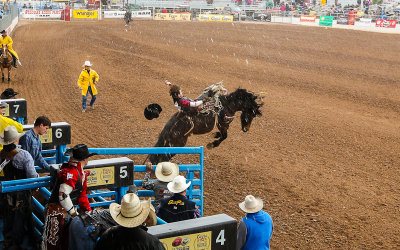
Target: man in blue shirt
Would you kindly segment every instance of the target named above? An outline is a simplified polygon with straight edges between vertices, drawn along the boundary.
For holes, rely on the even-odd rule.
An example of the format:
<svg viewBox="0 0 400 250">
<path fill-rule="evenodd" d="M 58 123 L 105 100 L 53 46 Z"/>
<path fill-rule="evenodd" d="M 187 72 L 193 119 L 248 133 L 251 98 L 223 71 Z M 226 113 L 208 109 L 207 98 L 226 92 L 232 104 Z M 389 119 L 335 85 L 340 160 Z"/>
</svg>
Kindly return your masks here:
<svg viewBox="0 0 400 250">
<path fill-rule="evenodd" d="M 51 127 L 51 122 L 48 117 L 44 116 L 39 116 L 36 120 L 33 128 L 23 135 L 20 139 L 20 144 L 23 149 L 29 152 L 34 160 L 34 164 L 44 169 L 49 171 L 51 166 L 46 162 L 41 154 L 42 146 L 41 140 L 39 136 L 42 135 L 47 134 L 48 129 Z"/>
<path fill-rule="evenodd" d="M 241 219 L 238 229 L 237 234 L 237 250 L 251 250 L 255 249 L 260 250 L 269 250 L 270 248 L 269 242 L 272 235 L 273 229 L 273 224 L 271 216 L 269 214 L 262 210 L 263 206 L 263 202 L 260 198 L 256 198 L 252 195 L 245 196 L 245 201 L 239 204 L 240 209 L 247 213 L 245 217 Z"/>
</svg>

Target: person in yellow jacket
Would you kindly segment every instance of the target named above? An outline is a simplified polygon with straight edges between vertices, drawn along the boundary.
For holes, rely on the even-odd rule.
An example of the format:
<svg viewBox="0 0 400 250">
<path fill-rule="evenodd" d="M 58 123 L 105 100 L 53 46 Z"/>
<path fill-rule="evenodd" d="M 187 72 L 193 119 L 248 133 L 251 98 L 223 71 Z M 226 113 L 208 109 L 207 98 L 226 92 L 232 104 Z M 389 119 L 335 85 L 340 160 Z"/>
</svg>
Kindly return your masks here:
<svg viewBox="0 0 400 250">
<path fill-rule="evenodd" d="M 3 45 L 7 45 L 9 51 L 13 57 L 13 65 L 16 69 L 17 67 L 17 62 L 21 67 L 22 65 L 20 61 L 19 62 L 19 57 L 17 53 L 13 49 L 12 47 L 13 41 L 11 37 L 6 34 L 8 33 L 4 30 L 1 31 L 2 36 L 0 38 L 0 44 Z"/>
<path fill-rule="evenodd" d="M 99 76 L 96 71 L 95 71 L 91 69 L 92 63 L 91 65 L 90 61 L 85 61 L 84 65 L 84 68 L 79 77 L 77 84 L 80 87 L 82 96 L 82 112 L 86 112 L 87 102 L 87 97 L 90 92 L 91 97 L 92 96 L 90 104 L 90 108 L 93 109 L 94 107 L 94 102 L 96 101 L 98 92 L 96 88 L 96 84 L 99 80 Z"/>
<path fill-rule="evenodd" d="M 18 132 L 21 133 L 23 132 L 23 125 L 9 118 L 3 116 L 3 109 L 6 108 L 7 108 L 8 104 L 4 102 L 0 101 L 0 134 L 4 133 L 5 128 L 9 126 L 15 126 Z M 0 171 L 0 176 L 4 176 L 4 172 L 2 171 Z M 0 152 L 3 148 L 3 146 L 4 145 L 0 144 Z"/>
</svg>

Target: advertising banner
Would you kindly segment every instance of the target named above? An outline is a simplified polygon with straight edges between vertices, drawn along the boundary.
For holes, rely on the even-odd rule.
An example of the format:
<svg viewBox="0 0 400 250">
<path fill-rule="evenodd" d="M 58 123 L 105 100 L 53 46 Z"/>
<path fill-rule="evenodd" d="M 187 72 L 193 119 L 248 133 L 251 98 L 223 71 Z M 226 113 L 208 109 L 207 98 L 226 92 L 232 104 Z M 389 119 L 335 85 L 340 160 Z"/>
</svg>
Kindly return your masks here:
<svg viewBox="0 0 400 250">
<path fill-rule="evenodd" d="M 306 15 L 301 15 L 300 18 L 300 22 L 315 22 L 316 18 L 316 16 Z"/>
<path fill-rule="evenodd" d="M 360 20 L 355 22 L 355 26 L 370 27 L 372 22 L 372 19 L 368 18 L 360 18 Z"/>
<path fill-rule="evenodd" d="M 322 26 L 332 26 L 333 21 L 334 17 L 330 16 L 321 16 L 319 21 L 319 25 Z"/>
<path fill-rule="evenodd" d="M 77 10 L 73 10 L 73 17 L 76 18 L 84 18 L 89 19 L 87 18 L 93 19 L 97 19 L 98 17 L 98 12 L 96 11 Z"/>
<path fill-rule="evenodd" d="M 199 21 L 208 21 L 225 22 L 233 22 L 233 16 L 231 15 L 214 15 L 204 14 L 200 14 L 199 17 Z"/>
<path fill-rule="evenodd" d="M 389 20 L 377 19 L 376 23 L 376 27 L 394 28 L 396 27 L 397 21 L 398 20 Z"/>
<path fill-rule="evenodd" d="M 132 11 L 132 17 L 135 18 L 150 18 L 152 17 L 151 12 L 151 10 L 135 10 L 137 11 Z M 189 15 L 189 19 L 190 21 L 190 17 Z"/>
<path fill-rule="evenodd" d="M 346 25 L 348 25 L 348 18 L 346 17 L 339 17 L 337 20 L 337 24 Z"/>
<path fill-rule="evenodd" d="M 104 18 L 124 18 L 125 12 L 126 11 L 104 11 Z"/>
<path fill-rule="evenodd" d="M 155 16 L 155 20 L 166 20 L 183 21 L 190 21 L 190 14 L 186 14 L 170 13 L 157 13 Z"/>
<path fill-rule="evenodd" d="M 25 18 L 51 18 L 60 19 L 61 17 L 62 10 L 32 10 L 26 9 L 22 11 L 22 17 Z"/>
</svg>

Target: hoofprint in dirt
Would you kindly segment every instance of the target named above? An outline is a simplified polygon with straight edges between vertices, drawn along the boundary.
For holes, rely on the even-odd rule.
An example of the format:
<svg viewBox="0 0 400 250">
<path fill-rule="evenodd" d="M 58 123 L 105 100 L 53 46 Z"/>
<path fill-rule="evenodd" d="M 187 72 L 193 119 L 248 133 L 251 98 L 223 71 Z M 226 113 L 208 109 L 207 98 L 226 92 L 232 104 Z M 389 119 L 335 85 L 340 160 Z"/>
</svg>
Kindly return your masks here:
<svg viewBox="0 0 400 250">
<path fill-rule="evenodd" d="M 28 118 L 32 122 L 35 117 L 44 114 L 56 122 L 66 121 L 72 125 L 72 143 L 86 143 L 91 147 L 150 147 L 154 145 L 163 126 L 176 110 L 164 84 L 166 78 L 181 86 L 188 97 L 194 98 L 206 87 L 223 79 L 225 88 L 232 92 L 239 87 L 255 92 L 267 92 L 262 118 L 255 119 L 248 133 L 241 132 L 239 117 L 232 122 L 228 137 L 220 147 L 205 151 L 205 215 L 226 213 L 238 219 L 243 215 L 237 206 L 248 193 L 263 198 L 265 210 L 271 214 L 276 226 L 270 246 L 277 248 L 325 249 L 330 248 L 399 248 L 400 208 L 399 167 L 399 132 L 400 111 L 398 75 L 396 69 L 399 54 L 398 35 L 272 24 L 267 25 L 184 22 L 138 21 L 127 30 L 121 20 L 93 22 L 34 22 L 18 27 L 13 34 L 14 46 L 24 63 L 11 85 L 28 103 Z M 96 109 L 81 114 L 81 95 L 76 83 L 84 60 L 90 60 L 101 78 L 98 84 L 99 95 Z M 158 119 L 145 120 L 143 109 L 150 103 L 158 103 L 164 108 Z M 189 137 L 188 146 L 204 146 L 212 139 L 210 135 Z M 141 162 L 144 158 L 138 157 L 134 161 Z"/>
</svg>

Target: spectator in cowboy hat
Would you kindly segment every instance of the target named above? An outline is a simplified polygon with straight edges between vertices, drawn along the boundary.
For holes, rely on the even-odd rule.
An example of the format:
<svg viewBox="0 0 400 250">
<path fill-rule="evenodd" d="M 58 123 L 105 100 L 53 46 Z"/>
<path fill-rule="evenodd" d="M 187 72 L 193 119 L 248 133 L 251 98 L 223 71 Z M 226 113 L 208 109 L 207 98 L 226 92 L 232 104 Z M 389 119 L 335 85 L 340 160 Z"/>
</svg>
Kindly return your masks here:
<svg viewBox="0 0 400 250">
<path fill-rule="evenodd" d="M 3 133 L 6 127 L 11 126 L 15 126 L 18 132 L 21 133 L 23 132 L 23 125 L 7 117 L 5 117 L 1 114 L 3 114 L 3 109 L 8 107 L 8 104 L 2 101 L 0 101 L 0 133 Z M 3 147 L 3 146 L 0 142 L 0 151 Z"/>
<path fill-rule="evenodd" d="M 90 250 L 94 249 L 98 238 L 102 236 L 106 230 L 114 226 L 117 226 L 118 224 L 113 218 L 110 213 L 110 209 L 98 209 L 96 210 L 92 210 L 91 212 L 79 215 L 72 220 L 69 229 L 69 249 L 80 250 Z M 143 224 L 143 226 L 149 227 L 153 226 L 157 224 L 157 219 L 154 207 L 150 204 L 150 211 L 148 216 L 146 220 Z"/>
<path fill-rule="evenodd" d="M 186 192 L 187 188 L 191 185 L 192 182 L 186 183 L 186 177 L 179 175 L 174 178 L 172 182 L 168 183 L 167 187 L 174 195 L 169 198 L 165 198 L 161 200 L 160 204 L 156 210 L 156 213 L 158 217 L 169 223 L 179 221 L 197 218 L 201 217 L 199 210 L 196 206 L 195 202 L 189 200 L 186 196 Z"/>
<path fill-rule="evenodd" d="M 11 88 L 8 88 L 4 91 L 3 91 L 0 97 L 2 99 L 15 99 L 15 96 L 19 94 L 20 93 L 16 92 Z"/>
<path fill-rule="evenodd" d="M 154 205 L 156 208 L 160 203 L 161 199 L 172 196 L 174 194 L 169 191 L 167 186 L 169 182 L 173 181 L 174 178 L 179 175 L 179 168 L 177 164 L 169 162 L 162 162 L 157 165 L 155 172 L 155 176 L 158 180 L 149 180 L 151 174 L 153 170 L 153 168 L 150 162 L 146 162 L 146 169 L 147 171 L 144 177 L 142 187 L 148 190 L 153 190 L 155 198 Z"/>
<path fill-rule="evenodd" d="M 237 249 L 239 250 L 244 249 L 242 250 L 265 249 L 265 250 L 270 249 L 269 241 L 272 235 L 273 229 L 273 224 L 271 216 L 269 214 L 262 210 L 263 206 L 263 202 L 260 198 L 256 198 L 252 195 L 246 195 L 244 202 L 239 203 L 239 208 L 247 213 L 245 217 L 241 219 L 238 229 L 237 234 Z"/>
<path fill-rule="evenodd" d="M 151 199 L 141 202 L 136 194 L 130 193 L 122 197 L 121 205 L 114 203 L 110 204 L 110 213 L 112 217 L 118 225 L 107 230 L 100 238 L 96 245 L 95 249 L 98 250 L 121 249 L 129 250 L 138 249 L 153 249 L 157 250 L 165 249 L 162 243 L 154 236 L 148 233 L 147 232 L 147 228 L 142 225 L 147 219 L 151 209 Z"/>
</svg>

